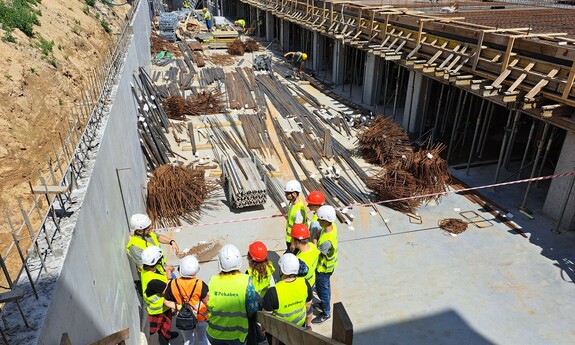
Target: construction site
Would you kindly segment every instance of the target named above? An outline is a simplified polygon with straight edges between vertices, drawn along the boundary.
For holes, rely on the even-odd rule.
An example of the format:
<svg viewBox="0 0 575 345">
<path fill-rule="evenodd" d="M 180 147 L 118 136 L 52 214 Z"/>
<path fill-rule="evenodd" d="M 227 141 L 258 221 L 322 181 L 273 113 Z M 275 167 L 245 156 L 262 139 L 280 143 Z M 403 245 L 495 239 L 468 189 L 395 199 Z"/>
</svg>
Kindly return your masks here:
<svg viewBox="0 0 575 345">
<path fill-rule="evenodd" d="M 264 242 L 275 268 L 274 279 L 280 281 L 278 260 L 286 250 L 286 220 L 290 211 L 286 195 L 286 182 L 296 180 L 302 185 L 302 200 L 313 191 L 321 191 L 336 211 L 338 262 L 331 278 L 332 317 L 308 330 L 261 311 L 255 316 L 276 344 L 470 344 L 573 344 L 575 340 L 575 60 L 575 2 L 559 0 L 460 1 L 388 0 L 323 1 L 283 0 L 194 0 L 74 1 L 46 0 L 25 5 L 46 14 L 41 25 L 60 16 L 70 31 L 59 38 L 44 34 L 36 23 L 34 43 L 24 44 L 27 35 L 3 22 L 4 2 L 0 0 L 1 52 L 36 50 L 38 64 L 31 68 L 27 59 L 12 55 L 22 66 L 22 80 L 17 79 L 13 60 L 5 57 L 7 83 L 0 92 L 8 101 L 1 119 L 10 130 L 1 161 L 18 160 L 18 168 L 3 168 L 0 261 L 0 337 L 2 344 L 159 344 L 158 335 L 150 335 L 150 324 L 140 285 L 140 273 L 126 252 L 133 214 L 146 213 L 156 233 L 170 240 L 161 245 L 168 265 L 177 267 L 186 255 L 196 255 L 201 268 L 196 276 L 206 282 L 219 273 L 218 250 L 231 243 L 243 253 L 242 274 L 248 267 L 248 246 L 255 241 Z M 46 119 L 18 118 L 14 110 L 24 112 L 26 96 L 39 100 L 45 87 L 44 110 L 54 117 L 52 127 L 40 128 Z M 58 90 L 36 84 L 41 78 L 63 86 Z M 12 127 L 30 127 L 28 134 L 12 137 Z M 59 50 L 43 54 L 49 39 Z M 290 54 L 304 56 L 300 69 Z M 26 136 L 38 138 L 33 145 L 24 145 Z M 185 344 L 181 335 L 169 344 Z M 180 252 L 176 254 L 170 246 L 175 240 Z"/>
</svg>

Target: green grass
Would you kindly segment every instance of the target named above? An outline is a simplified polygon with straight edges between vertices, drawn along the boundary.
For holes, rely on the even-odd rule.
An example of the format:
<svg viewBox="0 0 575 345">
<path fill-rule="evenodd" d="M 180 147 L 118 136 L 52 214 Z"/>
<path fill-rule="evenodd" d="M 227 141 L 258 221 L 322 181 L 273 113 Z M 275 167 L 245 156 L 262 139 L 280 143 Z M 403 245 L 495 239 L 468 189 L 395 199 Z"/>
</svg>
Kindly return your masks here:
<svg viewBox="0 0 575 345">
<path fill-rule="evenodd" d="M 14 0 L 10 1 L 0 0 L 0 23 L 6 32 L 10 34 L 13 29 L 18 29 L 29 37 L 33 37 L 34 33 L 33 29 L 35 25 L 40 25 L 38 18 L 41 14 L 40 10 L 33 7 L 41 1 L 35 0 Z M 6 34 L 3 39 L 10 41 L 16 41 L 9 35 L 7 39 Z"/>
<path fill-rule="evenodd" d="M 96 0 L 85 0 L 86 5 L 93 7 L 95 6 Z"/>
<path fill-rule="evenodd" d="M 54 43 L 54 41 L 49 41 L 40 36 L 39 41 L 36 45 L 36 47 L 40 49 L 44 57 L 48 57 L 53 51 Z"/>
<path fill-rule="evenodd" d="M 112 29 L 109 23 L 105 20 L 101 20 L 101 24 L 105 32 L 107 32 L 109 35 L 112 31 Z"/>
</svg>

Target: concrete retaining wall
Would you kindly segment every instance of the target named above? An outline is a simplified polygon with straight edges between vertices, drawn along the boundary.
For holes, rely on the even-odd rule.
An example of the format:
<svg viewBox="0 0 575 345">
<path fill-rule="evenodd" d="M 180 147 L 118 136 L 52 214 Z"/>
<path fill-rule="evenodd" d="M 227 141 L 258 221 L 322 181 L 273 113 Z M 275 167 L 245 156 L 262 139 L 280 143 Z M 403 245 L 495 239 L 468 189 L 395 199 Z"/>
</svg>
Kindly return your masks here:
<svg viewBox="0 0 575 345">
<path fill-rule="evenodd" d="M 127 222 L 122 202 L 116 169 L 123 169 L 118 171 L 128 214 L 144 211 L 143 187 L 146 181 L 145 165 L 140 147 L 136 124 L 136 104 L 131 92 L 132 72 L 145 65 L 149 71 L 150 59 L 150 20 L 147 2 L 143 0 L 136 12 L 132 23 L 133 33 L 128 50 L 124 68 L 119 77 L 119 85 L 104 128 L 104 132 L 72 237 L 69 249 L 49 307 L 48 314 L 40 330 L 39 344 L 59 344 L 63 332 L 68 332 L 73 344 L 86 344 L 126 327 L 130 327 L 130 338 L 127 344 L 137 344 L 140 330 L 140 314 L 138 297 L 134 285 L 127 256 L 124 248 L 128 238 Z"/>
</svg>

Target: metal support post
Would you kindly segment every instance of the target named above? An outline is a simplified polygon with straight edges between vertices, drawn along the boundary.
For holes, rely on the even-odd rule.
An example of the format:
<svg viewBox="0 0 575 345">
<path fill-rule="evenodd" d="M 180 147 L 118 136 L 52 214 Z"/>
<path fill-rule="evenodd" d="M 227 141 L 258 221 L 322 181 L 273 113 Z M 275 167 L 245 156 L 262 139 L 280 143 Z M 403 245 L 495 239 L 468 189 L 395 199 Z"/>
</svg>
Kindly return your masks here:
<svg viewBox="0 0 575 345">
<path fill-rule="evenodd" d="M 504 135 L 497 164 L 496 169 L 495 177 L 493 183 L 496 184 L 498 180 L 499 175 L 501 166 L 502 166 L 504 156 L 507 145 L 507 139 L 509 135 L 510 130 L 509 127 L 511 123 L 512 116 L 513 110 L 510 110 L 508 114 L 507 124 L 504 128 Z M 495 186 L 493 189 L 496 190 Z"/>
<path fill-rule="evenodd" d="M 518 109 L 515 113 L 514 119 L 511 131 L 511 136 L 510 138 L 508 147 L 505 155 L 504 162 L 503 164 L 506 170 L 508 170 L 512 152 L 518 128 L 519 119 L 521 118 L 521 114 L 519 110 Z"/>
<path fill-rule="evenodd" d="M 557 128 L 553 127 L 552 131 L 549 137 L 549 139 L 547 143 L 546 148 L 537 176 L 541 176 L 542 172 L 543 169 L 547 160 L 548 155 L 552 145 Z M 537 186 L 538 188 L 539 182 L 538 180 L 535 184 L 536 188 Z"/>
<path fill-rule="evenodd" d="M 453 146 L 459 124 L 459 121 L 464 108 L 467 102 L 468 97 L 469 93 L 462 90 L 459 96 L 459 101 L 461 98 L 461 93 L 464 93 L 463 103 L 458 102 L 456 109 L 455 119 L 453 124 L 451 136 L 446 161 L 449 162 L 449 160 L 453 151 Z"/>
<path fill-rule="evenodd" d="M 518 179 L 521 179 L 521 175 L 523 170 L 525 167 L 525 163 L 527 156 L 531 143 L 533 136 L 534 131 L 536 122 L 534 121 L 536 120 L 532 120 L 532 124 L 529 133 L 528 137 L 528 141 L 527 141 L 522 159 L 518 174 Z"/>
<path fill-rule="evenodd" d="M 482 139 L 480 137 L 481 146 L 480 150 L 477 152 L 479 153 L 478 158 L 482 158 L 485 146 L 485 144 L 487 140 L 487 133 L 489 133 L 489 131 L 491 124 L 493 116 L 493 110 L 494 104 L 490 103 L 488 108 L 486 112 L 486 120 L 483 124 L 487 123 L 485 128 L 485 132 Z"/>
<path fill-rule="evenodd" d="M 555 233 L 560 234 L 561 232 L 559 229 L 569 200 L 572 192 L 573 191 L 573 187 L 575 183 L 575 176 L 572 176 L 571 179 L 569 186 L 567 189 L 567 193 L 561 209 L 560 216 L 555 227 L 552 231 Z"/>
<path fill-rule="evenodd" d="M 540 139 L 537 144 L 538 148 L 536 155 L 531 172 L 530 178 L 533 178 L 537 170 L 539 159 L 541 155 L 542 150 L 545 145 L 546 138 L 549 127 L 549 123 L 545 123 L 545 124 L 542 135 L 541 135 Z M 526 190 L 523 201 L 520 207 L 520 209 L 526 209 L 526 205 L 528 197 L 532 182 L 528 182 Z"/>
<path fill-rule="evenodd" d="M 470 165 L 471 165 L 473 155 L 476 144 L 476 141 L 479 130 L 479 128 L 481 124 L 485 102 L 485 99 L 482 99 L 479 114 L 478 116 L 472 141 L 472 145 L 469 154 L 466 171 L 466 175 L 469 176 Z"/>
</svg>

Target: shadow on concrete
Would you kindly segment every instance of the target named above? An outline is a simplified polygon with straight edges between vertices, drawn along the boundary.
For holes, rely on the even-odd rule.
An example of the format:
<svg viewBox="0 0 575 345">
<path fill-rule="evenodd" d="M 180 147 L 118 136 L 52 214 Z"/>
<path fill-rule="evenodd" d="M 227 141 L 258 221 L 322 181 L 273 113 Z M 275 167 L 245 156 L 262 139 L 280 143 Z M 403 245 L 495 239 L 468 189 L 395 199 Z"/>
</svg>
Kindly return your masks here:
<svg viewBox="0 0 575 345">
<path fill-rule="evenodd" d="M 354 332 L 354 345 L 361 345 L 384 344 L 389 345 L 459 345 L 463 344 L 470 345 L 480 345 L 495 344 L 472 327 L 456 312 L 452 310 L 447 310 L 442 312 L 424 317 L 389 324 L 360 331 Z"/>
</svg>

